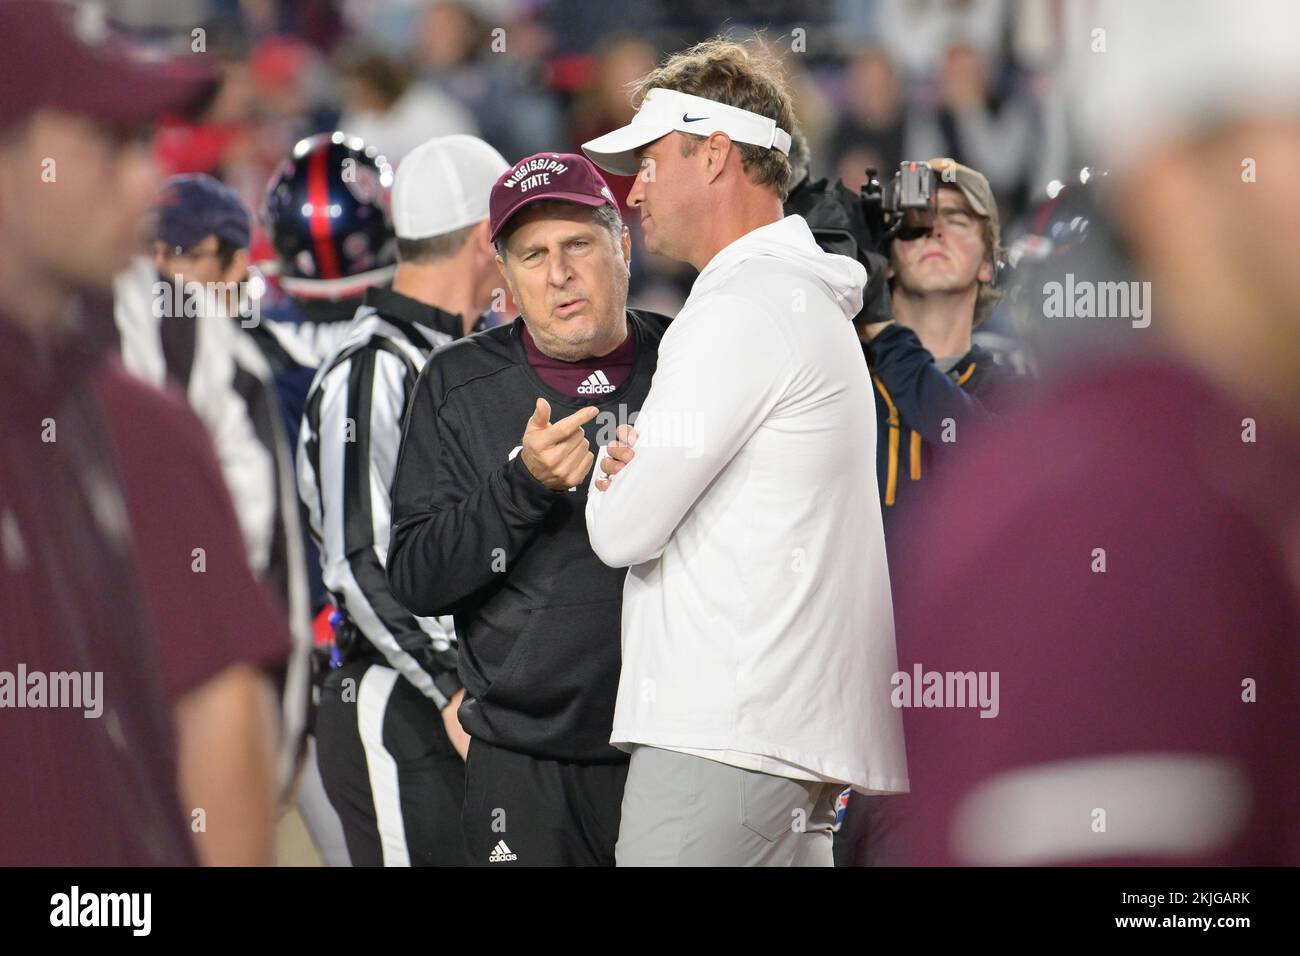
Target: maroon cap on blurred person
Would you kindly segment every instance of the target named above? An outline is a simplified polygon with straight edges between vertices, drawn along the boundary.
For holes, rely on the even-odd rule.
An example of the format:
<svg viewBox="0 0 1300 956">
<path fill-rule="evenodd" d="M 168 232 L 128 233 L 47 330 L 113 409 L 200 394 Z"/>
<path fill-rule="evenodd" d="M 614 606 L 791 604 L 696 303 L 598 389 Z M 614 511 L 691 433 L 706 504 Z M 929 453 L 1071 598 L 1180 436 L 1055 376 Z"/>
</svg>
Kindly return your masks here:
<svg viewBox="0 0 1300 956">
<path fill-rule="evenodd" d="M 156 121 L 164 114 L 186 112 L 197 108 L 216 87 L 216 75 L 202 64 L 152 59 L 113 35 L 95 8 L 50 0 L 5 0 L 0 3 L 0 130 L 42 109 L 54 109 L 95 118 L 118 127 L 129 128 Z"/>
<path fill-rule="evenodd" d="M 613 193 L 596 167 L 582 155 L 555 153 L 539 153 L 522 159 L 499 177 L 491 190 L 490 207 L 491 240 L 495 241 L 502 229 L 518 211 L 535 202 L 550 200 L 567 201 L 595 208 L 605 205 L 618 209 Z"/>
</svg>

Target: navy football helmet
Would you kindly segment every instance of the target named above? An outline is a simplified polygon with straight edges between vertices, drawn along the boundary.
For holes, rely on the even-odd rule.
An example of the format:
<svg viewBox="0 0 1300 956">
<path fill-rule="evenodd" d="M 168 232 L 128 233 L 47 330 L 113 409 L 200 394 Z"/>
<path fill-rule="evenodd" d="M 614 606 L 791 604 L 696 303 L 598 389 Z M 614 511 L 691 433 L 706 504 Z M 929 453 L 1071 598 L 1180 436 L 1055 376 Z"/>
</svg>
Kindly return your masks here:
<svg viewBox="0 0 1300 956">
<path fill-rule="evenodd" d="M 339 131 L 314 135 L 299 141 L 268 182 L 264 221 L 276 254 L 280 284 L 292 297 L 307 299 L 339 299 L 357 295 L 367 287 L 389 280 L 396 265 L 396 245 L 389 205 L 389 190 L 393 181 L 393 169 L 386 158 L 354 136 Z"/>
</svg>

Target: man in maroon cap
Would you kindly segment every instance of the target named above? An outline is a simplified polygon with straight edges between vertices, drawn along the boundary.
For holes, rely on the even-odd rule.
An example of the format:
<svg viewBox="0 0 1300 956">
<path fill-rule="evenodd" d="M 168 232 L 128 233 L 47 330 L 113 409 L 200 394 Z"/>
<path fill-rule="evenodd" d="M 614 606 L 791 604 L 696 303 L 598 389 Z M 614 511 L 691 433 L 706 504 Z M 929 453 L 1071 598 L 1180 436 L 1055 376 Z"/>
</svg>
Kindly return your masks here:
<svg viewBox="0 0 1300 956">
<path fill-rule="evenodd" d="M 14 0 L 0 4 L 0 408 L 0 592 L 5 598 L 5 624 L 0 633 L 0 764 L 13 769 L 0 816 L 0 864 L 111 865 L 266 862 L 270 858 L 274 782 L 269 685 L 258 669 L 287 651 L 285 631 L 251 579 L 235 518 L 203 428 L 180 400 L 133 384 L 109 353 L 113 338 L 108 292 L 114 275 L 128 260 L 158 184 L 145 144 L 133 135 L 165 112 L 190 108 L 212 90 L 207 76 L 170 67 L 144 66 L 66 4 Z"/>
<path fill-rule="evenodd" d="M 477 865 L 613 865 L 627 756 L 609 745 L 620 666 L 621 598 L 625 571 L 604 566 L 589 547 L 584 514 L 593 439 L 602 443 L 638 412 L 649 388 L 667 318 L 626 308 L 631 242 L 608 186 L 588 160 L 578 155 L 545 153 L 523 159 L 497 179 L 490 198 L 490 226 L 500 268 L 522 313 L 517 321 L 470 336 L 434 353 L 421 375 L 410 403 L 392 495 L 393 523 L 386 571 L 394 594 L 416 615 L 454 614 L 464 698 L 457 717 L 470 738 L 462 823 L 471 862 Z"/>
</svg>

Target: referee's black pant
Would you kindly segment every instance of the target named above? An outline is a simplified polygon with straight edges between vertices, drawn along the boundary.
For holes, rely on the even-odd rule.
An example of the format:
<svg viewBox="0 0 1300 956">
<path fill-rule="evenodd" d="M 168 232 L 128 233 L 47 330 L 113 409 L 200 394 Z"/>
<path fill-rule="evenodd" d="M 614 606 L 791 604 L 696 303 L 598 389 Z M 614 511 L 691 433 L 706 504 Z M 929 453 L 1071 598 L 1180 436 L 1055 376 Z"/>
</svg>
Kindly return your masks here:
<svg viewBox="0 0 1300 956">
<path fill-rule="evenodd" d="M 465 844 L 471 866 L 614 866 L 624 785 L 629 763 L 579 763 L 548 760 L 518 753 L 472 738 L 466 768 L 466 785 L 462 820 Z"/>
<path fill-rule="evenodd" d="M 465 781 L 465 765 L 450 742 L 438 707 L 395 670 L 381 663 L 357 661 L 332 670 L 324 681 L 316 724 L 319 768 L 326 792 L 341 820 L 352 866 L 447 866 L 467 864 L 460 823 Z"/>
</svg>

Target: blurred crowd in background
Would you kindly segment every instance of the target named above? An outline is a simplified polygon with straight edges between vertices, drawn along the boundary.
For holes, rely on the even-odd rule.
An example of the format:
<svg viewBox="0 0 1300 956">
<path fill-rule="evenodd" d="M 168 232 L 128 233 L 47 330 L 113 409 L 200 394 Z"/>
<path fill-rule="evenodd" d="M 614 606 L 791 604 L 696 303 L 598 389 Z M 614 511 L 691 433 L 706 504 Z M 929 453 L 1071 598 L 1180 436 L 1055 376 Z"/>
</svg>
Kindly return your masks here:
<svg viewBox="0 0 1300 956">
<path fill-rule="evenodd" d="M 631 120 L 627 85 L 653 68 L 665 54 L 720 31 L 743 37 L 758 29 L 786 60 L 800 124 L 809 144 L 811 178 L 830 177 L 858 190 L 871 166 L 886 176 L 903 160 L 950 156 L 986 174 L 999 200 L 1005 236 L 1015 238 L 1018 223 L 1072 169 L 1061 91 L 1063 5 L 1055 0 L 819 0 L 796 4 L 766 0 L 649 0 L 632 4 L 575 0 L 108 0 L 105 14 L 143 39 L 180 53 L 202 51 L 225 76 L 219 95 L 199 122 L 161 127 L 154 148 L 165 173 L 207 172 L 230 184 L 253 209 L 261 209 L 266 180 L 300 137 L 337 128 L 360 137 L 393 162 L 430 136 L 457 133 L 480 135 L 511 161 L 537 151 L 575 151 L 583 141 Z M 692 269 L 643 253 L 632 215 L 635 242 L 631 302 L 674 315 L 694 278 Z M 264 234 L 254 241 L 254 260 L 272 259 Z M 615 194 L 624 197 L 630 184 L 612 176 Z"/>
</svg>

